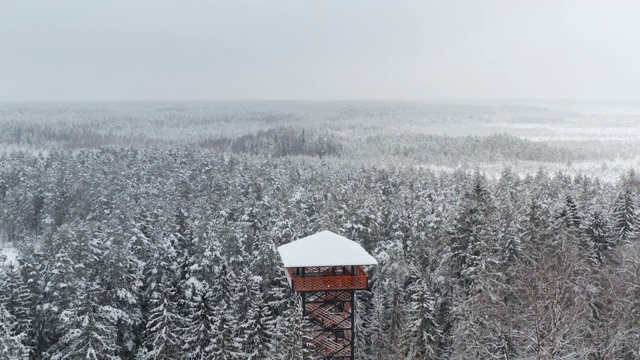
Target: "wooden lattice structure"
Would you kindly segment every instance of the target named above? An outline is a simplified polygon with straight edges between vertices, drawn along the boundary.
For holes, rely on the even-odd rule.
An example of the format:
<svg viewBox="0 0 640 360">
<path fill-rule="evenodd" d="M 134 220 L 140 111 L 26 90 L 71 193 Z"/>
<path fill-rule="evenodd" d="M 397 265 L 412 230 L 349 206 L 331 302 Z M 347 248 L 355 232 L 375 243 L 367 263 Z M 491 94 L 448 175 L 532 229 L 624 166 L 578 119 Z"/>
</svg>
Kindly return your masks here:
<svg viewBox="0 0 640 360">
<path fill-rule="evenodd" d="M 355 328 L 355 291 L 368 289 L 368 275 L 362 266 L 377 264 L 376 260 L 372 257 L 358 244 L 341 236 L 328 231 L 324 231 L 290 243 L 278 248 L 285 267 L 285 273 L 292 291 L 300 293 L 302 298 L 303 316 L 310 324 L 312 341 L 319 355 L 327 359 L 354 360 Z"/>
</svg>

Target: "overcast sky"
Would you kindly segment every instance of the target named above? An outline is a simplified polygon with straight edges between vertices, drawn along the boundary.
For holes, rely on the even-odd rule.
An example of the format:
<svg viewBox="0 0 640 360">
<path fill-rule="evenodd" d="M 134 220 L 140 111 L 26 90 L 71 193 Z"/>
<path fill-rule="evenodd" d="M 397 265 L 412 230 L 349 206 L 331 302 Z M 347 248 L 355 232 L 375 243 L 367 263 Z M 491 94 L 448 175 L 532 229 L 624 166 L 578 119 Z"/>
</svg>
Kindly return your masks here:
<svg viewBox="0 0 640 360">
<path fill-rule="evenodd" d="M 374 99 L 433 100 L 448 99 L 597 99 L 640 100 L 640 1 L 477 0 L 457 1 L 292 0 L 288 1 L 140 0 L 0 0 L 0 101 L 81 100 L 189 100 L 284 99 L 331 100 Z"/>
</svg>

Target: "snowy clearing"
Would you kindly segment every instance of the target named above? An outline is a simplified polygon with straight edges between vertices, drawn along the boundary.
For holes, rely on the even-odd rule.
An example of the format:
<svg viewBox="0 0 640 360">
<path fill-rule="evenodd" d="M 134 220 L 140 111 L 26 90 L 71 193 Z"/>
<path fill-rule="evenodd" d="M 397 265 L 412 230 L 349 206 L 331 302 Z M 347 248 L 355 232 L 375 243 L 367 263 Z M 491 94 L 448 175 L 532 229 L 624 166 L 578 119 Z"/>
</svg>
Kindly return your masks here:
<svg viewBox="0 0 640 360">
<path fill-rule="evenodd" d="M 12 245 L 6 244 L 2 244 L 4 245 L 0 245 L 0 254 L 1 254 L 5 257 L 8 262 L 12 262 L 17 263 L 18 250 Z"/>
</svg>

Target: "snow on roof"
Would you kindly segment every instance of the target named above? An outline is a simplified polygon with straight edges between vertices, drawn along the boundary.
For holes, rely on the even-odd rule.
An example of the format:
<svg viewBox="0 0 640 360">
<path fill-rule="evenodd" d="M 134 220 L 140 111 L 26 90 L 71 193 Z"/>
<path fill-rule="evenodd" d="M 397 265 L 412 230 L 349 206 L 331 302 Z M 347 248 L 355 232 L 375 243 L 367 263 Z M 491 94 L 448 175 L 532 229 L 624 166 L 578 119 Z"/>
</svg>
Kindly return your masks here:
<svg viewBox="0 0 640 360">
<path fill-rule="evenodd" d="M 377 261 L 370 255 L 357 243 L 344 237 L 329 231 L 323 231 L 313 235 L 300 239 L 278 247 L 278 251 L 286 268 L 293 267 L 334 266 L 359 265 L 376 265 Z"/>
</svg>

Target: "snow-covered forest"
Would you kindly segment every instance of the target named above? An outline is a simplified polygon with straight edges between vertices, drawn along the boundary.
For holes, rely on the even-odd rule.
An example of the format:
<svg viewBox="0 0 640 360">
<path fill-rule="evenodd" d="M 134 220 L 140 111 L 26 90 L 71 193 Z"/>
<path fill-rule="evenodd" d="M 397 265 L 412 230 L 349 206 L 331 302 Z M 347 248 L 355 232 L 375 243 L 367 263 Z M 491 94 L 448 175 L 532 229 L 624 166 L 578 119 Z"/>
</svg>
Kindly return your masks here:
<svg viewBox="0 0 640 360">
<path fill-rule="evenodd" d="M 7 359 L 313 359 L 297 297 L 289 290 L 275 247 L 327 228 L 358 242 L 380 262 L 369 269 L 371 290 L 358 292 L 356 316 L 357 359 L 640 359 L 640 176 L 633 171 L 637 145 L 629 139 L 542 138 L 558 116 L 558 132 L 580 117 L 579 113 L 531 108 L 369 104 L 266 104 L 242 108 L 242 104 L 195 108 L 132 109 L 133 105 L 107 110 L 89 107 L 1 108 L 0 201 L 0 234 L 18 250 L 16 262 L 0 259 L 0 353 Z M 604 176 L 616 160 L 626 161 L 613 180 L 578 173 L 579 163 L 591 163 Z M 615 117 L 622 136 L 629 133 L 629 117 Z M 497 176 L 485 170 L 499 166 Z"/>
</svg>

